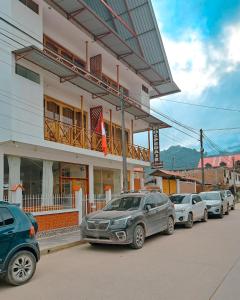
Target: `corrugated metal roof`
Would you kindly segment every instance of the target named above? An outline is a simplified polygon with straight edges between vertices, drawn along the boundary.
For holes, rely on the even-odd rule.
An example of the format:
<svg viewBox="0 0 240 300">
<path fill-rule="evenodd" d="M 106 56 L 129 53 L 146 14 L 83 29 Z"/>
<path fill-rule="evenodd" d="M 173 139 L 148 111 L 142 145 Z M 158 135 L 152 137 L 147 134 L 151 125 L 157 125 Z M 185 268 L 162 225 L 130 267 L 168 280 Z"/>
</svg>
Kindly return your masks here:
<svg viewBox="0 0 240 300">
<path fill-rule="evenodd" d="M 69 60 L 64 63 L 64 59 L 57 54 L 48 49 L 41 50 L 34 46 L 29 46 L 12 52 L 20 59 L 24 59 L 29 61 L 48 71 L 69 82 L 83 89 L 90 93 L 99 97 L 117 107 L 121 107 L 121 97 L 116 93 L 112 90 L 108 88 L 107 84 L 95 77 L 85 70 L 75 66 L 70 66 Z M 157 126 L 159 128 L 166 128 L 170 127 L 168 124 L 160 120 L 156 117 L 147 112 L 141 108 L 141 105 L 136 103 L 134 99 L 124 96 L 125 111 L 133 115 L 137 119 L 143 119 L 146 124 L 148 124 L 146 128 L 142 128 L 142 132 L 149 128 Z M 24 54 L 24 57 L 20 56 Z"/>
<path fill-rule="evenodd" d="M 206 167 L 207 164 L 209 164 L 213 167 L 220 167 L 222 163 L 226 165 L 226 167 L 232 168 L 233 166 L 233 161 L 238 162 L 236 161 L 240 161 L 240 154 L 235 154 L 233 155 L 215 156 L 209 157 L 205 157 L 204 160 L 204 166 Z M 198 166 L 198 168 L 201 168 L 201 161 L 200 159 Z"/>
<path fill-rule="evenodd" d="M 49 2 L 63 10 L 66 15 L 70 17 L 73 12 L 79 11 L 79 14 L 74 14 L 71 18 L 93 35 L 100 42 L 112 51 L 117 57 L 125 62 L 141 76 L 147 80 L 154 90 L 150 96 L 155 97 L 180 91 L 173 80 L 162 41 L 152 6 L 151 0 L 110 0 L 106 1 L 100 0 L 47 0 Z M 103 38 L 101 35 L 108 33 L 112 31 Z"/>
</svg>

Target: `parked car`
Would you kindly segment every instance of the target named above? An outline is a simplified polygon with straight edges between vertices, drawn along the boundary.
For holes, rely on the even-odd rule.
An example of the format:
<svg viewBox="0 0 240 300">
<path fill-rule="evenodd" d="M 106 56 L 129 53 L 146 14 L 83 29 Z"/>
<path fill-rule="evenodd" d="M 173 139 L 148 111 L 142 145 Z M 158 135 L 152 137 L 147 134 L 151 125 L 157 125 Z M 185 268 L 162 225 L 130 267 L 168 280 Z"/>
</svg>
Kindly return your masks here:
<svg viewBox="0 0 240 300">
<path fill-rule="evenodd" d="M 176 214 L 176 223 L 184 224 L 186 228 L 192 228 L 193 224 L 193 222 L 201 220 L 205 222 L 207 221 L 208 217 L 207 207 L 205 202 L 203 201 L 199 195 L 195 194 L 175 194 L 170 197 L 170 198 L 173 203 L 174 203 Z"/>
<path fill-rule="evenodd" d="M 40 258 L 40 253 L 38 243 L 35 237 L 37 225 L 35 220 L 27 215 L 16 205 L 1 201 L 0 202 L 0 277 L 4 279 L 9 283 L 13 285 L 20 285 L 29 281 L 35 273 L 36 265 Z"/>
<path fill-rule="evenodd" d="M 234 196 L 231 192 L 230 190 L 225 190 L 221 191 L 221 192 L 223 196 L 224 197 L 226 198 L 229 204 L 229 206 L 233 211 L 235 208 L 235 200 Z"/>
<path fill-rule="evenodd" d="M 229 205 L 228 200 L 224 197 L 220 191 L 212 191 L 210 192 L 203 192 L 199 193 L 200 197 L 206 202 L 209 216 L 210 215 L 217 215 L 221 218 L 223 218 L 224 214 L 228 215 L 229 213 Z"/>
<path fill-rule="evenodd" d="M 111 201 L 101 210 L 87 215 L 83 220 L 81 226 L 81 231 L 83 239 L 93 245 L 97 243 L 116 244 L 130 244 L 132 248 L 138 249 L 142 248 L 146 237 L 163 231 L 170 236 L 174 232 L 175 214 L 174 207 L 168 196 L 159 192 L 142 192 L 140 193 L 129 193 L 120 195 L 119 197 Z"/>
</svg>

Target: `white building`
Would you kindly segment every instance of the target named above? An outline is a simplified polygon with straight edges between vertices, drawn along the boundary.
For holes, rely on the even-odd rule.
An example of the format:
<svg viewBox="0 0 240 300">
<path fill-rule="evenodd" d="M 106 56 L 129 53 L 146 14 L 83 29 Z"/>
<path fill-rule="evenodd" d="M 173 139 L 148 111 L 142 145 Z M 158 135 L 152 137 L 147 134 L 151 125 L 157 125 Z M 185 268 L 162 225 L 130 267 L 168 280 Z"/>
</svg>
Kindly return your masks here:
<svg viewBox="0 0 240 300">
<path fill-rule="evenodd" d="M 0 8 L 0 169 L 0 198 L 8 197 L 11 202 L 14 185 L 22 184 L 24 197 L 23 206 L 27 209 L 41 214 L 51 206 L 55 213 L 58 209 L 53 195 L 73 195 L 80 187 L 83 192 L 83 198 L 87 197 L 90 202 L 102 197 L 106 190 L 111 189 L 112 194 L 120 193 L 122 184 L 121 97 L 124 97 L 129 181 L 129 187 L 134 190 L 134 179 L 137 186 L 141 185 L 134 176 L 134 168 L 150 166 L 150 144 L 147 149 L 134 144 L 134 132 L 150 131 L 153 127 L 164 128 L 169 126 L 150 113 L 150 99 L 179 91 L 176 85 L 173 81 L 150 0 L 123 1 L 67 0 L 42 1 L 38 0 L 2 0 Z M 107 137 L 107 156 L 102 151 L 102 137 L 97 126 L 102 113 Z M 71 209 L 75 209 L 75 200 L 71 200 Z M 61 210 L 66 206 L 61 201 Z M 38 198 L 33 195 L 43 195 Z"/>
</svg>

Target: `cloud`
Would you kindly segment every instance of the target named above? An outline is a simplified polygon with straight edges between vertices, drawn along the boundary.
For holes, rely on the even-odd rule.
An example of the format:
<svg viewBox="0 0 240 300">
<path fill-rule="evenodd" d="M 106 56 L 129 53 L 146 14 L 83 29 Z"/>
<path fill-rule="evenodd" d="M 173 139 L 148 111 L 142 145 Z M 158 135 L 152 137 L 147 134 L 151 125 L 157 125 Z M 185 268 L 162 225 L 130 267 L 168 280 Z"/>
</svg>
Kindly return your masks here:
<svg viewBox="0 0 240 300">
<path fill-rule="evenodd" d="M 237 23 L 226 26 L 222 31 L 217 40 L 206 40 L 198 31 L 190 30 L 186 30 L 184 34 L 176 40 L 163 35 L 163 39 L 171 70 L 175 81 L 182 91 L 178 97 L 192 98 L 190 100 L 199 102 L 201 101 L 200 97 L 206 89 L 217 86 L 224 74 L 235 71 L 240 63 L 240 23 Z"/>
</svg>

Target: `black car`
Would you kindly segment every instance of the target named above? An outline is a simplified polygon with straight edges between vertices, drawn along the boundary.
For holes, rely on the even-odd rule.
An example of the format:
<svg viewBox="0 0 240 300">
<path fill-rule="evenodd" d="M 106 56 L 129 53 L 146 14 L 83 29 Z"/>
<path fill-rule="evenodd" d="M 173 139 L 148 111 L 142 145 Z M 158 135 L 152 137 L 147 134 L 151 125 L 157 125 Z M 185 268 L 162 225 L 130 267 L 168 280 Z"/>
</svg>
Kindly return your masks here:
<svg viewBox="0 0 240 300">
<path fill-rule="evenodd" d="M 116 199 L 109 202 L 103 210 L 92 213 L 86 216 L 83 220 L 81 226 L 81 230 L 82 238 L 92 244 L 100 243 L 115 244 L 130 244 L 132 248 L 138 249 L 142 247 L 146 237 L 162 231 L 164 231 L 168 234 L 174 233 L 175 213 L 174 207 L 170 199 L 165 194 L 157 192 L 149 192 L 147 193 L 135 193 L 123 194 Z"/>
<path fill-rule="evenodd" d="M 40 253 L 38 243 L 36 240 L 35 236 L 37 229 L 37 224 L 32 215 L 27 215 L 16 205 L 1 201 L 0 202 L 0 277 L 4 279 L 9 283 L 13 285 L 20 285 L 25 283 L 31 279 L 35 272 L 36 264 L 40 258 Z"/>
</svg>

